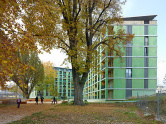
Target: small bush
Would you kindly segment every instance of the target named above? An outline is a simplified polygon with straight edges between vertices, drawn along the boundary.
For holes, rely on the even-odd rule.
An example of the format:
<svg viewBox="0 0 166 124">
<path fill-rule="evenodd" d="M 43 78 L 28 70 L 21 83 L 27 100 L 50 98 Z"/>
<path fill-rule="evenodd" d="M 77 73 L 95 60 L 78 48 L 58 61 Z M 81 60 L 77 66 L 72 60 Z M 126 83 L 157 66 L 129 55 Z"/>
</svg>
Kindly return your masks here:
<svg viewBox="0 0 166 124">
<path fill-rule="evenodd" d="M 89 101 L 85 100 L 83 101 L 84 105 L 87 105 L 89 103 L 87 102 Z"/>
</svg>

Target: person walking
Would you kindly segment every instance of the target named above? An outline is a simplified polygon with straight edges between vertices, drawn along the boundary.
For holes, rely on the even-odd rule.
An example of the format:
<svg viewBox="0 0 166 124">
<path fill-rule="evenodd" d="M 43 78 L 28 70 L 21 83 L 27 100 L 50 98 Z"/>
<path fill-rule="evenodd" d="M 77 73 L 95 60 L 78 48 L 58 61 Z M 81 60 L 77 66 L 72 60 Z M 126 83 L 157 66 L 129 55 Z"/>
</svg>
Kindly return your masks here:
<svg viewBox="0 0 166 124">
<path fill-rule="evenodd" d="M 53 104 L 53 97 L 51 100 L 51 104 Z"/>
<path fill-rule="evenodd" d="M 54 96 L 53 101 L 54 99 L 54 105 L 56 100 Z"/>
<path fill-rule="evenodd" d="M 57 99 L 55 99 L 56 103 L 57 105 Z"/>
<path fill-rule="evenodd" d="M 38 96 L 37 95 L 35 99 L 37 106 L 38 104 Z"/>
<path fill-rule="evenodd" d="M 43 104 L 44 97 L 41 97 L 41 104 Z"/>
<path fill-rule="evenodd" d="M 17 99 L 17 104 L 18 104 L 17 108 L 20 108 L 21 99 L 19 99 L 21 98 Z"/>
</svg>

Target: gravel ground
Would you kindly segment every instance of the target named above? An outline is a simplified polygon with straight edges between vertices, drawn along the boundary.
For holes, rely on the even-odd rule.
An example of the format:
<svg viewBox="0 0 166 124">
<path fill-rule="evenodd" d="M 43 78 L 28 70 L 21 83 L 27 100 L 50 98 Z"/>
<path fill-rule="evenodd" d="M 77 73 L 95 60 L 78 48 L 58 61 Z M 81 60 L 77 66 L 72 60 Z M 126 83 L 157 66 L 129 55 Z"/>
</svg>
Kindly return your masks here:
<svg viewBox="0 0 166 124">
<path fill-rule="evenodd" d="M 47 110 L 50 108 L 52 108 L 55 106 L 50 104 L 52 103 L 50 102 L 46 102 L 48 103 L 44 102 L 43 106 L 39 101 L 39 104 L 37 105 L 35 105 L 35 102 L 28 102 L 28 104 L 21 104 L 19 109 L 18 107 L 17 109 L 17 105 L 15 105 L 4 107 L 0 107 L 0 124 L 10 123 L 10 122 L 22 119 L 23 118 L 26 116 L 29 116 L 33 114 L 34 113 L 42 111 Z"/>
</svg>

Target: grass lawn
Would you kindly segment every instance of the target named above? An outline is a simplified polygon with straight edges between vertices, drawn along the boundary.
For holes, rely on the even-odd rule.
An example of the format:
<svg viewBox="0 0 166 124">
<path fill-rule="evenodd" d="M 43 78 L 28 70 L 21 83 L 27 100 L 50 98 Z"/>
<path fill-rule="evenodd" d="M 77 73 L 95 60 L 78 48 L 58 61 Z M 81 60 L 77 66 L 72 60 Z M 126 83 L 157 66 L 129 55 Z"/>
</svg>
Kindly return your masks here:
<svg viewBox="0 0 166 124">
<path fill-rule="evenodd" d="M 48 110 L 37 112 L 39 113 L 34 113 L 30 116 L 26 116 L 26 117 L 20 120 L 13 122 L 12 123 L 12 124 L 29 123 L 38 123 L 43 124 L 47 123 L 48 124 L 52 123 L 67 124 L 65 123 L 74 124 L 97 124 L 95 123 L 101 124 L 106 123 L 104 124 L 117 123 L 121 123 L 126 124 L 130 123 L 135 124 L 139 123 L 142 124 L 163 124 L 163 122 L 154 120 L 156 119 L 154 115 L 144 116 L 144 114 L 137 108 L 136 104 L 132 103 L 116 103 L 108 104 L 100 103 L 102 104 L 97 103 L 99 104 L 88 104 L 85 106 L 76 106 L 64 104 L 57 105 L 52 108 L 49 108 Z"/>
</svg>

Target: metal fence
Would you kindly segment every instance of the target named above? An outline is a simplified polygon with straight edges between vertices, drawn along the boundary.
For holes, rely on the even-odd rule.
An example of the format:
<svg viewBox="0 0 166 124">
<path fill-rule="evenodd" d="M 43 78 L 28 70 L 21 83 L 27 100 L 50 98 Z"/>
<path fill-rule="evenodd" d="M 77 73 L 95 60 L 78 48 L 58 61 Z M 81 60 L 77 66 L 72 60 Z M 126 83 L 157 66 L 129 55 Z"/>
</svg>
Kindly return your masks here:
<svg viewBox="0 0 166 124">
<path fill-rule="evenodd" d="M 139 96 L 138 92 L 137 95 L 137 104 L 138 108 L 146 114 L 148 115 L 149 114 L 153 114 L 157 116 L 158 119 L 160 115 L 161 117 L 164 116 L 166 117 L 166 94 L 163 94 L 159 92 L 157 94 L 149 96 L 147 95 L 143 96 Z"/>
</svg>

